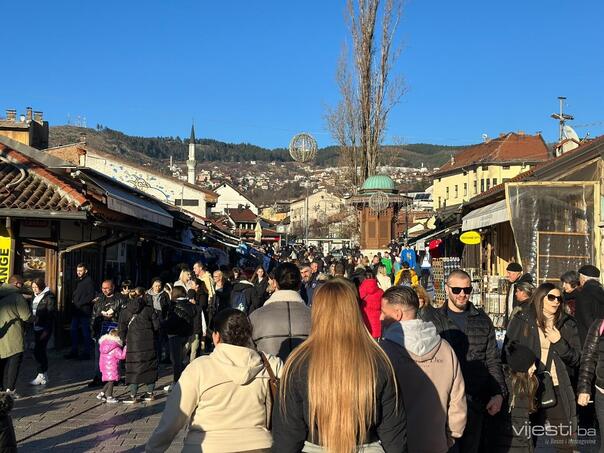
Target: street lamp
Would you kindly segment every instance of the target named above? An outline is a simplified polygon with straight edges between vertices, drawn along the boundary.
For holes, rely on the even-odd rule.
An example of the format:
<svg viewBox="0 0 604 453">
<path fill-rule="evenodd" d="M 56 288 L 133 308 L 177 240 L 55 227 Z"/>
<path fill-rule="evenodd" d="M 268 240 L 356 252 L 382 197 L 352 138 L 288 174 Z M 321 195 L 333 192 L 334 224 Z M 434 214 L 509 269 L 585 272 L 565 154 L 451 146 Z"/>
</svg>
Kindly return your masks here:
<svg viewBox="0 0 604 453">
<path fill-rule="evenodd" d="M 290 142 L 289 147 L 290 155 L 294 161 L 301 163 L 306 163 L 311 161 L 316 157 L 317 149 L 317 142 L 309 133 L 301 133 L 294 136 Z M 310 182 L 307 178 L 304 185 L 306 189 L 305 210 L 305 242 L 308 246 L 308 233 L 309 229 L 308 208 L 309 188 Z"/>
</svg>

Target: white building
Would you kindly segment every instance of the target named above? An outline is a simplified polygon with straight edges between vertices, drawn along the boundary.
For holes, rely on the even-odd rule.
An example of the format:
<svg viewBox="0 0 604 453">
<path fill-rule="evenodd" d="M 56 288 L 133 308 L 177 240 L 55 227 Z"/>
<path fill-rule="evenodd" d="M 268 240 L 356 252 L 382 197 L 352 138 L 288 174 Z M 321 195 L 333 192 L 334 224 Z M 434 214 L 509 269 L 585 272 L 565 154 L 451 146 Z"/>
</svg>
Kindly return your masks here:
<svg viewBox="0 0 604 453">
<path fill-rule="evenodd" d="M 213 191 L 219 196 L 215 206 L 211 210 L 212 213 L 217 214 L 221 214 L 225 213 L 227 209 L 243 207 L 248 207 L 257 216 L 259 212 L 258 207 L 249 199 L 232 186 L 227 183 L 223 183 Z"/>
<path fill-rule="evenodd" d="M 306 222 L 306 212 L 308 208 L 308 222 L 311 226 L 314 222 L 325 223 L 330 216 L 340 213 L 344 207 L 344 200 L 324 190 L 321 190 L 306 197 L 293 201 L 290 205 L 289 218 L 290 216 L 290 232 L 294 229 L 305 228 Z"/>
</svg>

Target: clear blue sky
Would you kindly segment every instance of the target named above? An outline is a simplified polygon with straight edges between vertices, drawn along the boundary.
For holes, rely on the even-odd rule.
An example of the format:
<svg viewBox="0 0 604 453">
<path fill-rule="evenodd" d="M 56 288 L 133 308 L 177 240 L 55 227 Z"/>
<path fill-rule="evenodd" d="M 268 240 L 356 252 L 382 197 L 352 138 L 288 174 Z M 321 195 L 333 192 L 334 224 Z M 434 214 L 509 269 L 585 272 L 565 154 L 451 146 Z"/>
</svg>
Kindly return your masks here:
<svg viewBox="0 0 604 453">
<path fill-rule="evenodd" d="M 247 142 L 267 147 L 284 147 L 295 132 L 308 131 L 315 134 L 321 147 L 333 143 L 324 122 L 325 108 L 339 99 L 334 74 L 343 42 L 349 38 L 344 20 L 345 0 L 180 1 L 98 1 L 62 0 L 54 2 L 35 0 L 26 2 L 2 2 L 2 31 L 6 61 L 0 76 L 1 109 L 31 106 L 44 112 L 51 125 L 63 124 L 79 115 L 85 116 L 89 127 L 99 123 L 133 135 L 187 137 L 194 117 L 198 136 L 230 142 Z M 576 116 L 575 125 L 594 124 L 577 128 L 579 134 L 604 135 L 604 35 L 601 30 L 604 4 L 601 0 L 563 1 L 407 0 L 398 38 L 404 49 L 394 70 L 405 76 L 408 92 L 390 115 L 386 142 L 461 144 L 480 142 L 482 132 L 492 136 L 510 130 L 542 131 L 547 141 L 557 138 L 557 124 L 548 116 L 558 108 L 557 95 L 568 96 L 568 111 Z"/>
</svg>

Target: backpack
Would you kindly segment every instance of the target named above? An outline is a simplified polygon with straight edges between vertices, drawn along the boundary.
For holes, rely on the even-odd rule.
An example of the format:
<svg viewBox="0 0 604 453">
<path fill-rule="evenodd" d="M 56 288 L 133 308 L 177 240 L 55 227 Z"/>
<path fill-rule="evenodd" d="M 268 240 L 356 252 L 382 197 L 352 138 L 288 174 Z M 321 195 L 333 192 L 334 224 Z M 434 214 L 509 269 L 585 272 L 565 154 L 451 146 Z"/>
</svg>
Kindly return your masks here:
<svg viewBox="0 0 604 453">
<path fill-rule="evenodd" d="M 244 290 L 240 290 L 238 291 L 233 291 L 231 295 L 231 307 L 239 310 L 245 313 L 247 313 L 248 308 L 248 304 L 246 296 Z"/>
</svg>

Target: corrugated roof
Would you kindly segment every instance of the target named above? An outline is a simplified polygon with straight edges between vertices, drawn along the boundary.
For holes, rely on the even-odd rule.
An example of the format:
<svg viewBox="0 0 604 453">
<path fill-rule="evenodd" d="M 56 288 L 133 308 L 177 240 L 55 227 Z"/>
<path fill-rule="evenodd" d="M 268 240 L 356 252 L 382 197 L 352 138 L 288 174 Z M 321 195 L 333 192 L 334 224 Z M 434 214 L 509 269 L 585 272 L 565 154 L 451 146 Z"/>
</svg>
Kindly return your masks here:
<svg viewBox="0 0 604 453">
<path fill-rule="evenodd" d="M 439 168 L 432 176 L 437 176 L 453 172 L 458 169 L 475 165 L 491 163 L 512 163 L 516 162 L 533 163 L 545 161 L 550 158 L 550 153 L 548 148 L 541 135 L 529 135 L 514 133 L 512 132 L 496 139 L 469 147 L 454 155 L 453 159 Z"/>
</svg>

